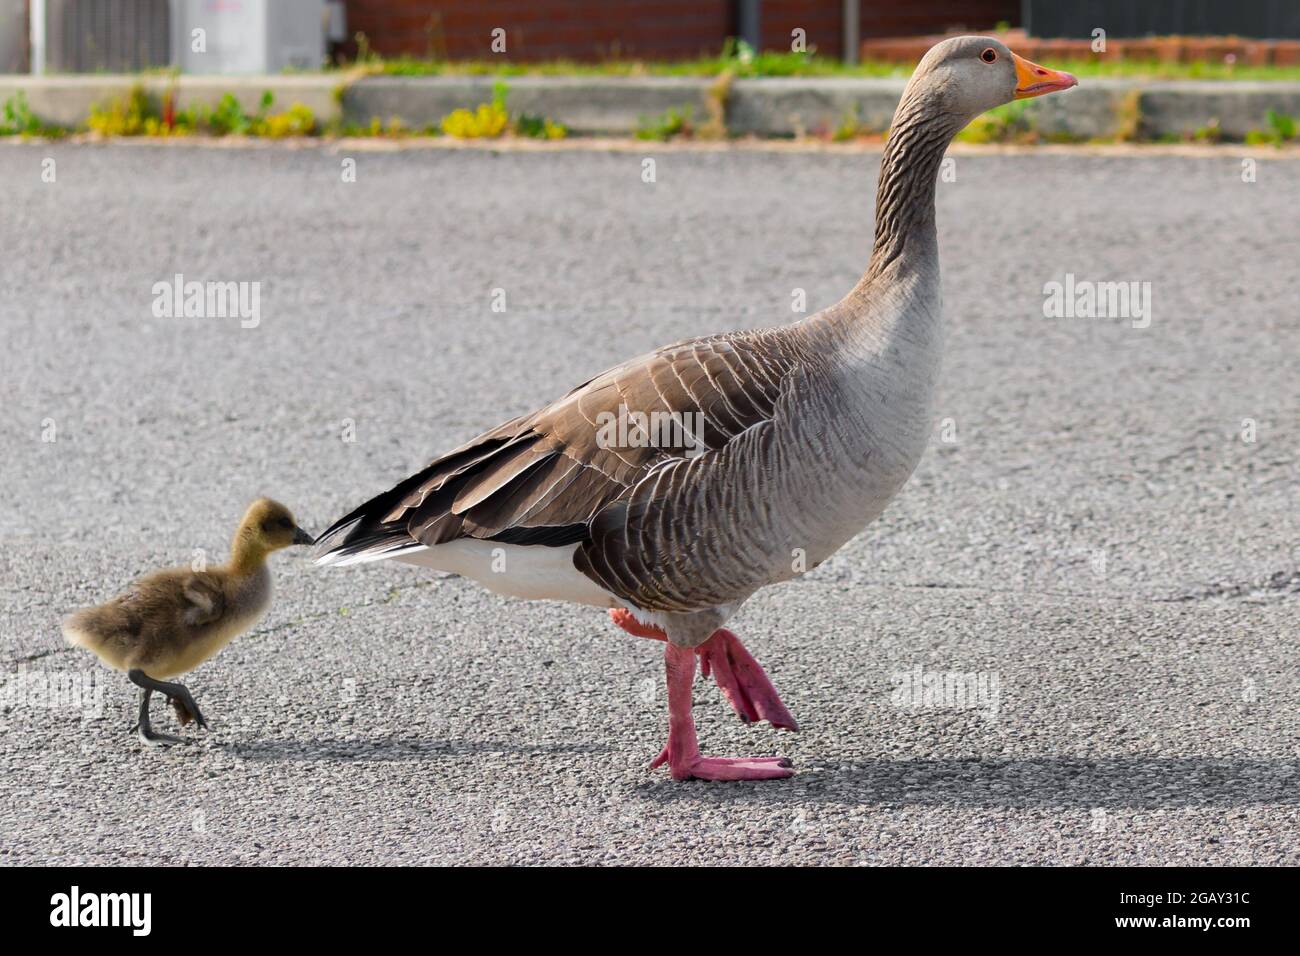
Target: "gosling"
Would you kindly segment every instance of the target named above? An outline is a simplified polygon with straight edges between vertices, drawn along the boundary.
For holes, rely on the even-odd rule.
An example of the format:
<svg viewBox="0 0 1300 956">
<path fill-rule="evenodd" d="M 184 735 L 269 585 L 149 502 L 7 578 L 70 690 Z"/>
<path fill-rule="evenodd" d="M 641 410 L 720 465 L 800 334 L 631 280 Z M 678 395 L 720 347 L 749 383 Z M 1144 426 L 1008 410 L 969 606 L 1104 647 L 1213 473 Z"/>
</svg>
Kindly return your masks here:
<svg viewBox="0 0 1300 956">
<path fill-rule="evenodd" d="M 293 545 L 312 545 L 313 537 L 297 525 L 289 509 L 277 502 L 261 497 L 248 508 L 232 540 L 230 562 L 204 571 L 183 567 L 156 572 L 137 581 L 126 592 L 101 605 L 74 612 L 63 621 L 63 635 L 71 643 L 93 651 L 107 667 L 126 672 L 128 679 L 142 689 L 138 723 L 132 728 L 147 745 L 186 743 L 186 739 L 153 731 L 150 721 L 150 697 L 155 690 L 168 697 L 182 725 L 208 726 L 189 690 L 184 685 L 163 680 L 190 671 L 260 620 L 271 600 L 272 582 L 266 559 L 270 553 Z"/>
</svg>

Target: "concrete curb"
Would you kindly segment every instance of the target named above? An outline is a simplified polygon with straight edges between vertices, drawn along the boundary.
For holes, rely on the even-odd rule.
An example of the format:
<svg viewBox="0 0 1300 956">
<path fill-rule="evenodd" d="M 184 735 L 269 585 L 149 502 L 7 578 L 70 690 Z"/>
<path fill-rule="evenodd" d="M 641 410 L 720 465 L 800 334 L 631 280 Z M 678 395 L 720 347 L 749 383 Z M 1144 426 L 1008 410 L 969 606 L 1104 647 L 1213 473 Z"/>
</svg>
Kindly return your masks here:
<svg viewBox="0 0 1300 956">
<path fill-rule="evenodd" d="M 454 108 L 472 108 L 490 100 L 497 77 L 431 77 L 311 75 L 236 77 L 73 76 L 37 77 L 0 75 L 0 101 L 25 90 L 31 110 L 44 120 L 73 128 L 84 123 L 92 106 L 124 94 L 138 82 L 157 95 L 176 84 L 180 106 L 213 105 L 227 92 L 234 93 L 248 111 L 255 110 L 264 91 L 273 91 L 277 110 L 302 101 L 323 124 L 338 120 L 361 127 L 395 118 L 414 129 L 433 127 Z M 1300 117 L 1300 82 L 1148 82 L 1090 79 L 1068 93 L 1026 101 L 1027 117 L 1046 136 L 1088 139 L 1137 132 L 1143 137 L 1184 136 L 1216 119 L 1224 136 L 1239 140 L 1252 130 L 1267 129 L 1267 110 Z M 672 109 L 689 109 L 696 126 L 709 120 L 717 81 L 709 78 L 657 77 L 527 77 L 508 77 L 510 111 L 550 117 L 582 135 L 629 135 L 641 124 Z M 863 132 L 884 132 L 906 82 L 900 79 L 817 78 L 809 79 L 765 78 L 734 80 L 726 94 L 726 121 L 730 134 L 782 137 L 831 132 L 851 118 Z"/>
<path fill-rule="evenodd" d="M 706 119 L 709 81 L 691 78 L 661 77 L 633 78 L 517 77 L 508 79 L 508 106 L 511 112 L 538 115 L 562 122 L 576 133 L 633 133 L 643 118 L 655 118 L 670 109 L 690 108 L 695 121 Z M 408 127 L 423 128 L 435 125 L 455 108 L 472 108 L 491 100 L 496 77 L 424 77 L 368 76 L 348 86 L 342 97 L 344 122 L 361 126 L 369 125 L 372 119 L 400 118 Z"/>
<path fill-rule="evenodd" d="M 1240 140 L 1249 130 L 1267 128 L 1266 114 L 1269 109 L 1295 117 L 1300 117 L 1300 83 L 1233 82 L 1226 88 L 1212 82 L 1172 82 L 1164 84 L 1144 86 L 1140 93 L 1139 111 L 1144 137 L 1193 131 L 1207 122 L 1207 117 L 1217 118 L 1223 135 Z"/>
<path fill-rule="evenodd" d="M 906 84 L 905 79 L 819 79 L 811 81 L 788 78 L 766 78 L 734 81 L 728 102 L 727 119 L 729 130 L 742 135 L 777 136 L 799 136 L 808 133 L 830 133 L 851 117 L 864 131 L 882 132 L 887 128 Z"/>
</svg>

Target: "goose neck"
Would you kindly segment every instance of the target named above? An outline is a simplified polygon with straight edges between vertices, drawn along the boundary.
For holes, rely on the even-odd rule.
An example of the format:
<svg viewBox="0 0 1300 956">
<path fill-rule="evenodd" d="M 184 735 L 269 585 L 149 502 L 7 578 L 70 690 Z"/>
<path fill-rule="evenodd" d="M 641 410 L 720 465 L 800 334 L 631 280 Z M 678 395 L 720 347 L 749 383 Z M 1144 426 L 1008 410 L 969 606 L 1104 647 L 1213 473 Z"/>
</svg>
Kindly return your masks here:
<svg viewBox="0 0 1300 956">
<path fill-rule="evenodd" d="M 231 556 L 228 567 L 231 572 L 238 576 L 253 574 L 264 567 L 269 550 L 265 546 L 250 529 L 241 527 L 236 533 L 231 543 Z"/>
<path fill-rule="evenodd" d="M 965 118 L 949 113 L 935 113 L 923 98 L 905 97 L 896 112 L 882 159 L 876 202 L 874 247 L 864 282 L 898 267 L 937 272 L 938 261 L 935 219 L 935 189 L 940 166 L 951 139 L 965 124 Z"/>
</svg>

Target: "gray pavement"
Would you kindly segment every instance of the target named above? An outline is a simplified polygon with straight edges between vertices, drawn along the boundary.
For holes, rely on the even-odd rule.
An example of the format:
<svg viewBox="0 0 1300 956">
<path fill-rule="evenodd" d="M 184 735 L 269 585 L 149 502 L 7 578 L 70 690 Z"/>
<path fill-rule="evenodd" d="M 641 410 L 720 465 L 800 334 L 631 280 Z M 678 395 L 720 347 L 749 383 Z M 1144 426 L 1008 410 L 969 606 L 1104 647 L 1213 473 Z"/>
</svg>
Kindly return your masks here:
<svg viewBox="0 0 1300 956">
<path fill-rule="evenodd" d="M 868 259 L 876 156 L 860 152 L 655 151 L 657 183 L 641 182 L 641 153 L 90 146 L 0 146 L 0 408 L 0 601 L 0 861 L 8 863 L 1300 863 L 1300 744 L 1297 263 L 1300 162 L 1262 159 L 1246 184 L 1239 155 L 961 154 L 938 196 L 949 347 L 934 442 L 909 486 L 875 526 L 806 578 L 756 595 L 734 622 L 804 728 L 798 735 L 739 725 L 713 686 L 696 685 L 697 716 L 706 753 L 791 755 L 800 771 L 792 780 L 755 784 L 676 784 L 645 769 L 667 732 L 659 646 L 618 633 L 595 610 L 501 600 L 464 581 L 395 565 L 319 570 L 292 553 L 276 560 L 277 599 L 263 623 L 187 679 L 213 727 L 187 748 L 144 752 L 130 735 L 134 688 L 61 643 L 57 621 L 68 609 L 107 598 L 139 573 L 205 553 L 221 559 L 234 523 L 255 494 L 281 497 L 312 530 L 481 429 L 536 406 L 620 359 L 687 335 L 787 321 L 795 288 L 817 309 L 847 291 Z M 152 286 L 180 272 L 188 279 L 261 282 L 260 325 L 244 330 L 237 319 L 154 317 Z M 1069 273 L 1077 280 L 1151 282 L 1151 321 L 1043 317 L 1043 285 Z M 898 703 L 899 674 L 975 674 L 992 697 Z M 358 160 L 355 184 L 339 175 L 348 155 Z"/>
</svg>

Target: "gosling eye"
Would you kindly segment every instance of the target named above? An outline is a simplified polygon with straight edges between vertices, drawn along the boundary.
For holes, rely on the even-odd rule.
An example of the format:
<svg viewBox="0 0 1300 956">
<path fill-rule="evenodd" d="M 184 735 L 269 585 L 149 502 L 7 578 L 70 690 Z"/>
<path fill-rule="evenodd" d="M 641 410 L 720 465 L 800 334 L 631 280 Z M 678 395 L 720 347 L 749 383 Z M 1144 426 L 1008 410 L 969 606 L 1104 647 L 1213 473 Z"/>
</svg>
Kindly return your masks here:
<svg viewBox="0 0 1300 956">
<path fill-rule="evenodd" d="M 283 529 L 291 529 L 293 526 L 292 522 L 286 517 L 281 517 L 277 522 L 278 526 Z"/>
<path fill-rule="evenodd" d="M 981 53 L 980 58 L 987 63 L 992 63 L 996 61 L 998 57 L 997 52 L 992 48 L 987 48 Z"/>
</svg>

